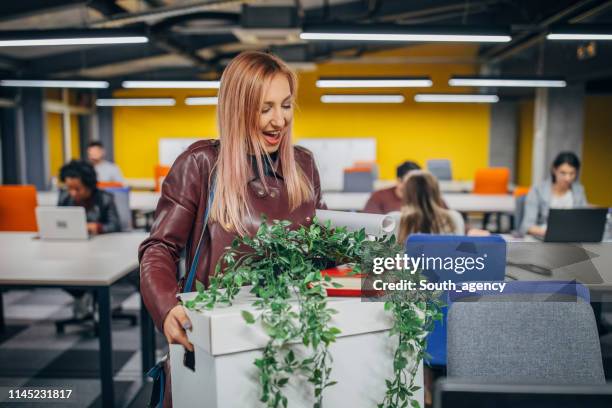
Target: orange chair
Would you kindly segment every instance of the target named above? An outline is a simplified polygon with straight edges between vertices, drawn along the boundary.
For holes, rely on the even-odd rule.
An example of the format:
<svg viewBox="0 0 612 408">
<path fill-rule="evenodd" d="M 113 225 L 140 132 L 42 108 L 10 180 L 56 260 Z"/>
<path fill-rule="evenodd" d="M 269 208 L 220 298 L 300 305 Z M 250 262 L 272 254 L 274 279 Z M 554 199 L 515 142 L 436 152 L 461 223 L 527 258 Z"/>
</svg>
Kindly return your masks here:
<svg viewBox="0 0 612 408">
<path fill-rule="evenodd" d="M 157 164 L 154 168 L 154 173 L 155 191 L 157 192 L 161 191 L 161 185 L 163 181 L 163 177 L 164 179 L 170 171 L 170 166 L 158 165 Z"/>
<path fill-rule="evenodd" d="M 99 182 L 98 181 L 97 186 L 99 189 L 116 188 L 120 188 L 124 187 L 123 183 L 119 182 Z"/>
<path fill-rule="evenodd" d="M 0 188 L 0 231 L 18 231 L 37 232 L 37 227 L 35 209 L 37 206 L 37 199 L 35 186 L 31 185 L 2 185 Z"/>
<path fill-rule="evenodd" d="M 513 192 L 514 197 L 519 197 L 527 195 L 530 189 L 530 187 L 528 186 L 516 186 Z"/>
<path fill-rule="evenodd" d="M 478 194 L 508 194 L 508 185 L 510 177 L 510 172 L 509 168 L 503 167 L 494 167 L 490 168 L 477 169 L 475 176 L 473 193 Z"/>
</svg>

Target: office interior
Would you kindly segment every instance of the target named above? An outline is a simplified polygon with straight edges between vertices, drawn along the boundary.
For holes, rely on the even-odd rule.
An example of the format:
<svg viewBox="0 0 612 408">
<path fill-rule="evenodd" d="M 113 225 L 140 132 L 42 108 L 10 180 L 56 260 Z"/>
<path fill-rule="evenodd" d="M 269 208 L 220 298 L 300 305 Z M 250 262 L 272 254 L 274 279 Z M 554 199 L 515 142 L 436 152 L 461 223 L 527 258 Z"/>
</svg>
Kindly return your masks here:
<svg viewBox="0 0 612 408">
<path fill-rule="evenodd" d="M 590 208 L 612 208 L 612 1 L 530 1 L 276 0 L 265 1 L 102 0 L 25 0 L 0 3 L 0 389 L 74 389 L 77 407 L 140 407 L 148 404 L 154 384 L 143 374 L 169 351 L 165 336 L 155 329 L 139 295 L 138 247 L 155 223 L 155 211 L 165 178 L 175 158 L 195 140 L 218 138 L 216 100 L 221 72 L 239 52 L 255 50 L 271 52 L 286 61 L 299 77 L 293 124 L 293 141 L 310 149 L 318 163 L 325 202 L 330 210 L 362 212 L 371 193 L 397 185 L 396 167 L 409 159 L 436 175 L 444 203 L 464 217 L 465 229 L 502 236 L 508 244 L 530 240 L 519 233 L 528 191 L 549 177 L 553 160 L 560 152 L 571 151 L 581 160 L 578 176 Z M 103 145 L 106 159 L 120 169 L 123 179 L 100 188 L 121 190 L 115 195 L 123 232 L 103 234 L 78 242 L 35 239 L 39 232 L 34 208 L 55 208 L 63 187 L 59 169 L 73 159 L 87 160 L 91 142 Z M 596 406 L 612 394 L 599 386 L 612 382 L 612 262 L 612 218 L 608 210 L 599 226 L 604 236 L 583 248 L 595 258 L 596 282 L 577 280 L 589 294 L 572 305 L 580 307 L 597 347 L 585 351 L 583 371 L 604 370 L 596 382 L 565 381 L 569 390 L 560 391 L 552 381 L 546 389 L 558 401 L 575 386 L 576 406 Z M 445 365 L 459 349 L 449 347 L 442 362 L 424 375 L 431 377 L 422 405 L 441 407 L 484 406 L 519 390 L 534 405 L 540 391 L 529 388 L 513 391 L 511 379 L 490 391 L 454 388 Z M 92 292 L 96 310 L 92 318 L 72 322 L 74 297 L 65 288 Z M 528 281 L 572 276 L 522 271 L 505 280 Z M 466 317 L 469 330 L 495 336 L 493 332 Z M 560 337 L 561 327 L 548 320 L 546 333 Z M 546 375 L 539 373 L 526 383 L 546 383 Z M 475 381 L 483 361 L 471 361 Z M 537 365 L 556 367 L 562 363 L 552 360 Z M 453 392 L 468 393 L 467 400 L 454 396 Z M 524 333 L 525 345 L 537 342 Z M 341 35 L 363 34 L 349 41 Z"/>
</svg>

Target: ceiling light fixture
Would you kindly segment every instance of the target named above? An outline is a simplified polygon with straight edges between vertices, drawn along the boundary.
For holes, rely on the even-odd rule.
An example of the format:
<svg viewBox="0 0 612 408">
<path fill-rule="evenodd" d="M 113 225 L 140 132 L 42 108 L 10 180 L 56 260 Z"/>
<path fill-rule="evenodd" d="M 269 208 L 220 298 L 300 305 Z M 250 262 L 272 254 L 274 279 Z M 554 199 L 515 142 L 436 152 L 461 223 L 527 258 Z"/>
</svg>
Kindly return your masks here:
<svg viewBox="0 0 612 408">
<path fill-rule="evenodd" d="M 403 103 L 405 99 L 403 95 L 393 95 L 385 94 L 387 95 L 368 94 L 356 95 L 358 94 L 346 95 L 335 95 L 330 94 L 326 95 L 321 95 L 321 102 L 326 103 Z"/>
<path fill-rule="evenodd" d="M 575 25 L 559 26 L 552 28 L 546 37 L 549 40 L 581 41 L 584 41 L 612 40 L 612 30 L 609 25 L 605 26 L 604 25 L 586 24 L 573 24 Z"/>
<path fill-rule="evenodd" d="M 416 94 L 414 98 L 415 102 L 426 102 L 449 103 L 495 103 L 499 101 L 499 97 L 496 95 L 474 94 Z"/>
<path fill-rule="evenodd" d="M 218 97 L 187 97 L 189 98 L 185 98 L 185 104 L 190 106 L 209 105 L 217 105 L 218 103 Z"/>
<path fill-rule="evenodd" d="M 448 82 L 450 86 L 470 86 L 493 87 L 566 87 L 567 85 L 566 81 L 561 79 L 543 78 L 505 78 L 483 77 L 452 77 Z"/>
<path fill-rule="evenodd" d="M 173 106 L 177 103 L 174 98 L 102 98 L 96 100 L 96 105 L 100 107 L 113 107 L 120 106 L 129 107 L 152 106 Z"/>
<path fill-rule="evenodd" d="M 405 26 L 371 25 L 365 26 L 361 25 L 343 26 L 306 26 L 300 36 L 302 40 L 325 41 L 371 41 L 394 42 L 510 42 L 512 37 L 505 31 L 490 28 L 454 27 L 447 28 L 441 27 L 411 27 Z"/>
<path fill-rule="evenodd" d="M 11 87 L 29 87 L 52 88 L 87 88 L 104 89 L 109 87 L 109 83 L 105 81 L 68 80 L 0 80 L 0 86 Z"/>
<path fill-rule="evenodd" d="M 131 80 L 127 81 L 122 81 L 122 88 L 148 88 L 152 89 L 157 88 L 180 89 L 218 89 L 220 86 L 220 81 L 134 81 Z"/>
<path fill-rule="evenodd" d="M 385 78 L 329 78 L 323 77 L 316 81 L 316 86 L 319 88 L 396 88 L 423 87 L 432 87 L 432 81 L 428 77 L 398 78 L 391 77 Z"/>
<path fill-rule="evenodd" d="M 42 46 L 84 45 L 136 44 L 149 42 L 147 37 L 138 32 L 115 29 L 56 29 L 54 30 L 38 30 L 0 31 L 0 47 Z"/>
</svg>

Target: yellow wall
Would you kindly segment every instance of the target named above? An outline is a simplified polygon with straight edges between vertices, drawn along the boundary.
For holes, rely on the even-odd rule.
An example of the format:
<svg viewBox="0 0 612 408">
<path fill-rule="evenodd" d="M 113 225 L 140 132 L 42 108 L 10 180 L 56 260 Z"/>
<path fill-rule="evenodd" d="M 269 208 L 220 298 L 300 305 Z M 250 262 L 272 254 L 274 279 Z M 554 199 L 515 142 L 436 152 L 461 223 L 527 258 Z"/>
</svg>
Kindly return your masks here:
<svg viewBox="0 0 612 408">
<path fill-rule="evenodd" d="M 531 159 L 532 155 L 533 136 L 534 126 L 534 100 L 527 100 L 519 102 L 519 128 L 517 158 L 517 185 L 524 186 L 529 186 L 531 183 L 531 177 L 532 163 Z"/>
<path fill-rule="evenodd" d="M 489 117 L 489 108 L 485 105 L 455 104 L 418 104 L 412 101 L 416 92 L 445 92 L 450 90 L 447 84 L 448 77 L 453 74 L 475 74 L 476 66 L 471 63 L 452 64 L 414 63 L 375 64 L 325 63 L 318 66 L 316 71 L 299 73 L 299 90 L 294 129 L 295 139 L 310 137 L 375 137 L 377 141 L 377 157 L 381 178 L 394 179 L 396 165 L 410 158 L 424 165 L 426 160 L 432 158 L 449 158 L 452 162 L 454 176 L 459 179 L 471 179 L 476 169 L 487 165 Z M 119 90 L 114 96 L 171 96 L 177 99 L 176 107 L 114 108 L 114 133 L 115 159 L 127 178 L 145 178 L 153 176 L 153 167 L 158 161 L 158 144 L 160 138 L 179 137 L 211 137 L 217 135 L 214 106 L 190 107 L 183 104 L 184 96 L 213 96 L 215 91 Z M 406 103 L 395 105 L 356 104 L 352 105 L 323 104 L 318 100 L 323 93 L 339 93 L 343 91 L 323 90 L 314 87 L 318 76 L 355 76 L 359 75 L 430 75 L 434 81 L 435 88 L 408 89 L 401 92 L 406 98 Z M 370 54 L 382 57 L 424 57 L 445 55 L 449 57 L 473 57 L 478 49 L 472 46 L 427 45 Z M 466 92 L 470 89 L 453 88 L 453 92 Z"/>
<path fill-rule="evenodd" d="M 608 95 L 603 96 L 587 96 L 585 107 L 585 122 L 582 157 L 583 161 L 581 180 L 584 185 L 590 203 L 607 207 L 612 207 L 612 184 L 610 180 L 612 173 L 612 120 L 610 116 L 610 106 L 612 106 L 612 96 Z"/>
<path fill-rule="evenodd" d="M 584 127 L 582 154 L 582 168 L 580 179 L 586 190 L 588 201 L 594 204 L 612 207 L 612 188 L 609 176 L 612 172 L 612 121 L 610 117 L 610 106 L 612 106 L 612 96 L 607 95 L 603 96 L 590 95 L 585 98 Z M 518 185 L 531 185 L 531 164 L 534 114 L 534 102 L 531 100 L 520 102 L 520 125 L 518 166 L 519 172 Z"/>
<path fill-rule="evenodd" d="M 49 153 L 50 177 L 58 177 L 59 173 L 59 170 L 63 164 L 63 151 L 62 120 L 61 114 L 55 113 L 47 113 L 46 119 L 47 125 L 47 134 L 49 149 Z M 79 136 L 78 117 L 75 115 L 71 115 L 70 119 L 71 125 L 71 158 L 80 158 L 80 143 Z"/>
</svg>

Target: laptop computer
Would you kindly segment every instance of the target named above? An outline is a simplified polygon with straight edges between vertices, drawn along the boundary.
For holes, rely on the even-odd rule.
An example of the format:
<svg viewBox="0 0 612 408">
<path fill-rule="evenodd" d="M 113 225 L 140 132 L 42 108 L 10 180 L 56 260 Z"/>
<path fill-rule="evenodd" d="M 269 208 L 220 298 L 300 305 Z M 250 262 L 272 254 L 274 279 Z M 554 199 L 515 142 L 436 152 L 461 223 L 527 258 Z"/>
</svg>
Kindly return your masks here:
<svg viewBox="0 0 612 408">
<path fill-rule="evenodd" d="M 36 214 L 39 236 L 42 239 L 55 240 L 55 239 L 76 240 L 84 240 L 89 238 L 86 222 L 86 213 L 83 207 L 73 206 L 65 207 L 36 207 Z"/>
<path fill-rule="evenodd" d="M 544 242 L 601 242 L 603 237 L 608 209 L 606 208 L 580 208 L 576 209 L 550 209 L 548 218 L 546 233 L 544 237 Z"/>
</svg>

